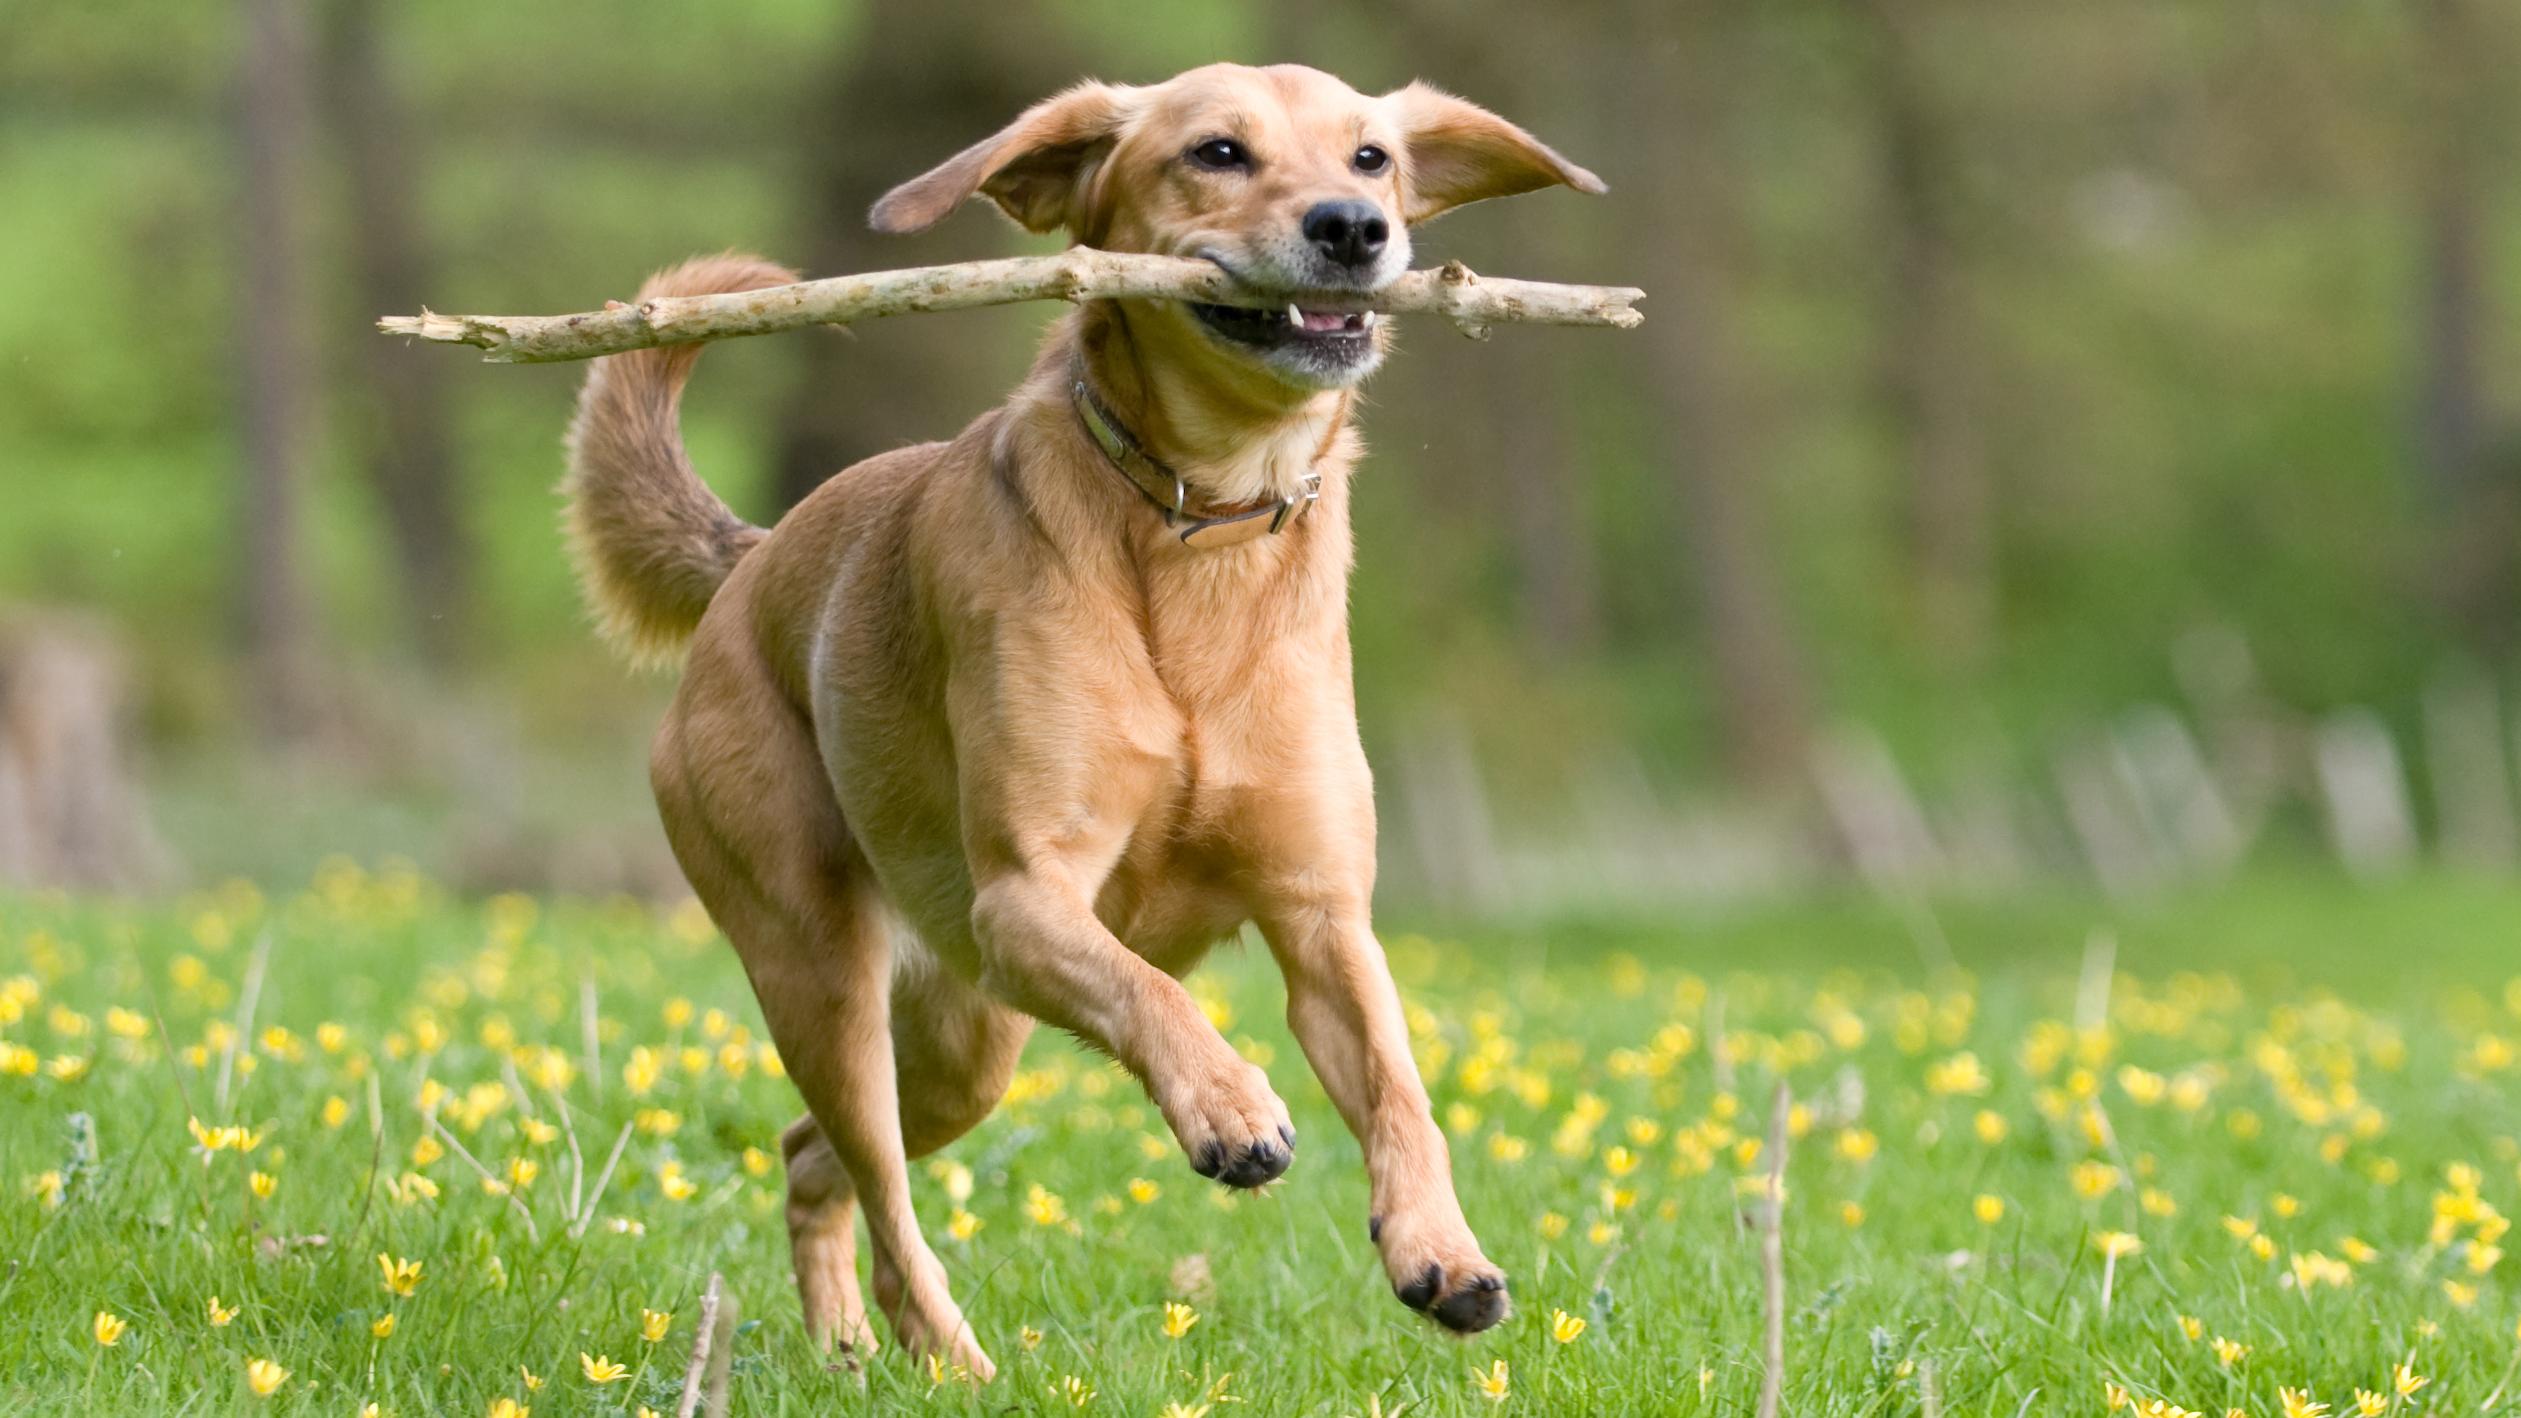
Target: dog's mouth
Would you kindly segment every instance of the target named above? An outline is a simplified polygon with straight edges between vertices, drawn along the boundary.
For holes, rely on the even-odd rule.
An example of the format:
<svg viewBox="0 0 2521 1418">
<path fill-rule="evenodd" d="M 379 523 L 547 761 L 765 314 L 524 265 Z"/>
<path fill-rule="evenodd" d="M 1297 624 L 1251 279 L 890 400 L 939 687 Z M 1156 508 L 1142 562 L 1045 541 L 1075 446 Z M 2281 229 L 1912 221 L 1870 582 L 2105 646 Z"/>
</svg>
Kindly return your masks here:
<svg viewBox="0 0 2521 1418">
<path fill-rule="evenodd" d="M 1370 350 L 1380 316 L 1373 311 L 1307 309 L 1293 301 L 1281 307 L 1261 309 L 1193 302 L 1188 307 L 1207 329 L 1233 343 L 1258 350 L 1299 349 L 1331 354 Z"/>
</svg>

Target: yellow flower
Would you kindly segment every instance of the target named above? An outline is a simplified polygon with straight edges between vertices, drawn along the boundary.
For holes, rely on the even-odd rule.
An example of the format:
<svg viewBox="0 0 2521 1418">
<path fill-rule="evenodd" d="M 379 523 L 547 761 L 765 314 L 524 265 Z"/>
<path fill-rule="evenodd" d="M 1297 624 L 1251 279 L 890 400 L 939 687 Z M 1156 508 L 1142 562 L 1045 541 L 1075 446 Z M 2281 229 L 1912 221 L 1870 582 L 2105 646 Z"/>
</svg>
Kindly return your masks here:
<svg viewBox="0 0 2521 1418">
<path fill-rule="evenodd" d="M 658 1181 L 661 1192 L 671 1201 L 685 1201 L 698 1193 L 700 1187 L 684 1176 L 680 1162 L 668 1161 L 659 1168 Z"/>
<path fill-rule="evenodd" d="M 2090 1160 L 2077 1164 L 2072 1176 L 2073 1186 L 2078 1195 L 2087 1200 L 2097 1199 L 2115 1188 L 2120 1182 L 2121 1174 L 2118 1168 L 2109 1164 Z"/>
<path fill-rule="evenodd" d="M 391 1336 L 396 1329 L 397 1318 L 394 1313 L 389 1312 L 372 1323 L 370 1327 L 372 1336 L 380 1340 Z"/>
<path fill-rule="evenodd" d="M 1044 1337 L 1043 1333 L 1029 1325 L 1022 1325 L 1019 1331 L 1019 1342 L 1021 1347 L 1028 1352 L 1037 1350 Z"/>
<path fill-rule="evenodd" d="M 2429 1377 L 2416 1375 L 2408 1363 L 2400 1363 L 2393 1372 L 2393 1388 L 2396 1395 L 2403 1397 L 2411 1396 L 2432 1382 Z"/>
<path fill-rule="evenodd" d="M 544 1386 L 544 1380 L 520 1364 L 520 1373 L 522 1381 L 529 1392 L 539 1391 Z"/>
<path fill-rule="evenodd" d="M 511 1184 L 521 1190 L 530 1188 L 539 1173 L 539 1163 L 529 1158 L 520 1156 L 511 1159 L 507 1166 L 507 1177 Z"/>
<path fill-rule="evenodd" d="M 1036 1182 L 1029 1187 L 1025 1204 L 1027 1214 L 1037 1225 L 1048 1227 L 1061 1225 L 1068 1219 L 1063 1200 Z"/>
<path fill-rule="evenodd" d="M 1141 1205 L 1150 1204 L 1161 1195 L 1161 1186 L 1148 1178 L 1134 1178 L 1128 1183 L 1127 1190 L 1128 1194 L 1133 1201 Z"/>
<path fill-rule="evenodd" d="M 957 1206 L 950 1214 L 947 1226 L 948 1233 L 955 1241 L 968 1241 L 985 1224 L 982 1219 Z"/>
<path fill-rule="evenodd" d="M 2329 1408 L 2328 1404 L 2310 1399 L 2307 1391 L 2290 1388 L 2281 1388 L 2280 1395 L 2284 1418 L 2327 1418 Z"/>
<path fill-rule="evenodd" d="M 257 1170 L 249 1173 L 249 1188 L 254 1196 L 261 1199 L 269 1199 L 276 1190 L 276 1178 L 270 1174 Z"/>
<path fill-rule="evenodd" d="M 2393 1402 L 2387 1395 L 2372 1391 L 2356 1388 L 2352 1412 L 2362 1418 L 2377 1418 L 2387 1413 Z"/>
<path fill-rule="evenodd" d="M 2139 1253 L 2144 1249 L 2141 1240 L 2133 1234 L 2120 1231 L 2104 1231 L 2093 1235 L 2093 1245 L 2106 1256 L 2113 1259 Z"/>
<path fill-rule="evenodd" d="M 757 1147 L 749 1146 L 744 1149 L 742 1156 L 742 1165 L 748 1174 L 757 1178 L 767 1175 L 773 1164 L 773 1159 L 768 1153 Z"/>
<path fill-rule="evenodd" d="M 349 1114 L 349 1104 L 345 1098 L 335 1095 L 327 1098 L 322 1107 L 320 1119 L 324 1127 L 331 1129 L 337 1129 L 345 1123 Z"/>
<path fill-rule="evenodd" d="M 2212 1342 L 2212 1348 L 2220 1365 L 2229 1368 L 2248 1355 L 2251 1347 L 2218 1335 Z"/>
<path fill-rule="evenodd" d="M 1562 1345 L 1572 1343 L 1585 1331 L 1588 1323 L 1586 1319 L 1568 1314 L 1562 1309 L 1554 1309 L 1550 1319 L 1549 1335 L 1554 1341 Z"/>
<path fill-rule="evenodd" d="M 1982 1109 L 1976 1113 L 1973 1123 L 1975 1135 L 1982 1144 L 1992 1146 L 2002 1142 L 2009 1133 L 2009 1124 L 2003 1116 L 1991 1110 Z"/>
<path fill-rule="evenodd" d="M 412 1165 L 416 1167 L 427 1167 L 444 1157 L 445 1148 L 434 1136 L 424 1135 L 414 1143 L 410 1153 Z"/>
<path fill-rule="evenodd" d="M 2479 1297 L 2479 1288 L 2474 1285 L 2458 1281 L 2446 1280 L 2443 1285 L 2445 1294 L 2457 1308 L 2465 1309 L 2473 1307 Z"/>
<path fill-rule="evenodd" d="M 1096 1395 L 1096 1390 L 1084 1380 L 1074 1375 L 1067 1375 L 1051 1389 L 1053 1397 L 1062 1399 L 1073 1407 L 1082 1409 L 1091 1404 Z"/>
<path fill-rule="evenodd" d="M 1991 1194 L 1981 1194 L 1973 1199 L 1972 1210 L 1977 1220 L 1986 1225 L 1994 1225 L 2001 1221 L 2006 1213 L 2006 1203 L 2002 1198 Z"/>
<path fill-rule="evenodd" d="M 2134 1400 L 2127 1390 L 2114 1381 L 2104 1380 L 2105 1411 L 2114 1413 L 2121 1408 L 2134 1406 Z"/>
<path fill-rule="evenodd" d="M 1851 1128 L 1839 1132 L 1833 1149 L 1841 1159 L 1860 1164 L 1868 1162 L 1878 1153 L 1878 1137 L 1867 1129 Z"/>
<path fill-rule="evenodd" d="M 1179 1340 L 1198 1322 L 1200 1317 L 1192 1306 L 1179 1302 L 1167 1302 L 1163 1309 L 1162 1330 L 1169 1339 Z"/>
<path fill-rule="evenodd" d="M 257 1397 L 268 1397 L 278 1390 L 288 1379 L 290 1371 L 267 1359 L 257 1358 L 249 1361 L 247 1368 L 247 1381 L 250 1389 Z"/>
<path fill-rule="evenodd" d="M 1852 1229 L 1862 1225 L 1866 1216 L 1865 1209 L 1858 1203 L 1851 1200 L 1841 1203 L 1840 1216 L 1844 1225 Z"/>
<path fill-rule="evenodd" d="M 664 1312 L 643 1308 L 641 1312 L 641 1338 L 651 1344 L 662 1342 L 668 1332 L 672 1318 L 671 1312 Z"/>
<path fill-rule="evenodd" d="M 1553 1211 L 1544 1213 L 1538 1222 L 1538 1228 L 1545 1239 L 1554 1240 L 1564 1235 L 1570 1223 L 1566 1216 Z"/>
<path fill-rule="evenodd" d="M 235 1319 L 239 1312 L 237 1307 L 223 1307 L 217 1295 L 208 1297 L 207 1310 L 209 1323 L 215 1327 L 225 1327 Z"/>
<path fill-rule="evenodd" d="M 2177 1317 L 2178 1326 L 2187 1339 L 2194 1342 L 2203 1337 L 2203 1322 L 2193 1316 L 2181 1315 Z"/>
<path fill-rule="evenodd" d="M 1509 1394 L 1510 1372 L 1506 1359 L 1494 1359 L 1485 1370 L 1475 1368 L 1472 1372 L 1475 1387 L 1480 1396 L 1493 1403 L 1502 1403 Z"/>
<path fill-rule="evenodd" d="M 1942 1096 L 1984 1094 L 1992 1084 L 1976 1053 L 1964 1051 L 1928 1067 L 1926 1085 L 1929 1093 Z"/>
<path fill-rule="evenodd" d="M 492 1401 L 487 1411 L 487 1418 L 530 1418 L 531 1409 L 508 1396 L 502 1396 Z"/>
<path fill-rule="evenodd" d="M 1206 1418 L 1210 1410 L 1210 1405 L 1204 1404 L 1190 1405 L 1177 1400 L 1169 1402 L 1158 1414 L 1156 1418 Z"/>
<path fill-rule="evenodd" d="M 92 1335 L 99 1346 L 110 1347 L 117 1345 L 128 1329 L 127 1322 L 108 1311 L 98 1311 L 92 1322 Z"/>
<path fill-rule="evenodd" d="M 377 1258 L 383 1278 L 382 1283 L 394 1296 L 409 1297 L 414 1293 L 422 1277 L 423 1262 L 396 1258 L 386 1253 L 380 1253 Z"/>
</svg>

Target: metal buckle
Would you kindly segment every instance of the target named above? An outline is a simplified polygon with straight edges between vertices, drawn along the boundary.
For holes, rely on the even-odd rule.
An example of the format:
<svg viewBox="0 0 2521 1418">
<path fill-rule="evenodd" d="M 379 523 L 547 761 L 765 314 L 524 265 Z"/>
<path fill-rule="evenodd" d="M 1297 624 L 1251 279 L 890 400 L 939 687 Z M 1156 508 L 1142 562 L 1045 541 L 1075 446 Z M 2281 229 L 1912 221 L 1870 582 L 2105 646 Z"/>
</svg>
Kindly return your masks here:
<svg viewBox="0 0 2521 1418">
<path fill-rule="evenodd" d="M 1277 535 L 1300 509 L 1318 500 L 1321 480 L 1319 473 L 1307 473 L 1300 490 L 1281 500 L 1279 507 L 1269 526 L 1269 533 Z"/>
</svg>

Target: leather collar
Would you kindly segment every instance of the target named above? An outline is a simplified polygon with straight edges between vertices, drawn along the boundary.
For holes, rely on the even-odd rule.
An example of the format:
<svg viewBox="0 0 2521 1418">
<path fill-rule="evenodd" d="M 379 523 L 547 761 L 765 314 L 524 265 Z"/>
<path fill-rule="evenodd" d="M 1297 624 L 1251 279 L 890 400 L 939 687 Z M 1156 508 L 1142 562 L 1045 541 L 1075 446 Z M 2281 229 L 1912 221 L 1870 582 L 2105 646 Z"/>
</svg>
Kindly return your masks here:
<svg viewBox="0 0 2521 1418">
<path fill-rule="evenodd" d="M 1320 497 L 1321 473 L 1307 471 L 1298 490 L 1285 497 L 1239 507 L 1203 510 L 1190 505 L 1188 486 L 1174 469 L 1147 453 L 1092 388 L 1081 363 L 1072 370 L 1072 403 L 1081 426 L 1114 468 L 1159 511 L 1184 545 L 1202 549 L 1236 544 L 1283 531 Z"/>
</svg>

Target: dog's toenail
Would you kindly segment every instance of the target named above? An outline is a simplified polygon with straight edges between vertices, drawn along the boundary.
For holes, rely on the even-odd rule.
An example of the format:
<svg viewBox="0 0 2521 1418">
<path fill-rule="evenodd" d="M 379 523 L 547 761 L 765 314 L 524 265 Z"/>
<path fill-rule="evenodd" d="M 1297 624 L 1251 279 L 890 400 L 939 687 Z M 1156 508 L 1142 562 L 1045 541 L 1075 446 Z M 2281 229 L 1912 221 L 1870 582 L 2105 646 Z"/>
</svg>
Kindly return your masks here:
<svg viewBox="0 0 2521 1418">
<path fill-rule="evenodd" d="M 1379 1244 L 1383 1221 L 1380 1216 L 1374 1216 L 1369 1218 L 1369 1233 L 1370 1241 Z"/>
<path fill-rule="evenodd" d="M 1212 1140 L 1202 1145 L 1192 1164 L 1197 1174 L 1212 1179 L 1218 1177 L 1224 1167 L 1225 1153 L 1222 1143 Z"/>
<path fill-rule="evenodd" d="M 1287 1149 L 1291 1152 L 1295 1149 L 1297 1142 L 1297 1135 L 1291 1124 L 1281 1124 L 1277 1131 Z"/>
<path fill-rule="evenodd" d="M 1417 1281 L 1396 1291 L 1398 1298 L 1412 1310 L 1426 1311 L 1441 1287 L 1443 1272 L 1440 1264 L 1430 1263 Z"/>
</svg>

